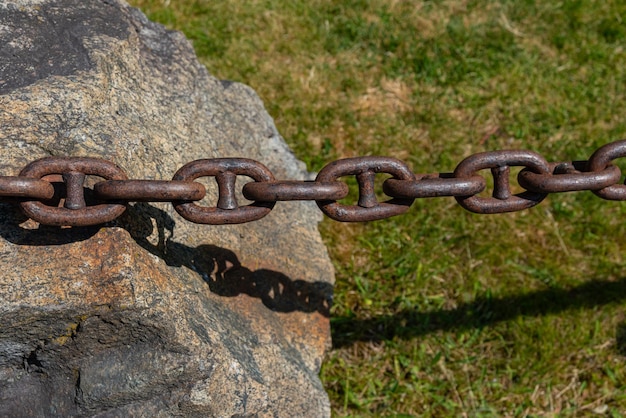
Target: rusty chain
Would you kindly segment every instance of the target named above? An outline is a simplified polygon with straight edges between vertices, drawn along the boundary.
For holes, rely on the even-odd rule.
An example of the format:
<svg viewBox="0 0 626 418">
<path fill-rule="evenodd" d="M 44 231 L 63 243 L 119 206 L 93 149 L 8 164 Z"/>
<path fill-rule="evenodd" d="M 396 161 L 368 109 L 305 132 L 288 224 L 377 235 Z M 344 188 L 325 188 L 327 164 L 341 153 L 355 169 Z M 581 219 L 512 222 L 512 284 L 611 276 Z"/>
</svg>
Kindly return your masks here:
<svg viewBox="0 0 626 418">
<path fill-rule="evenodd" d="M 85 226 L 106 223 L 120 216 L 129 202 L 171 202 L 182 217 L 194 223 L 218 225 L 250 222 L 266 216 L 278 201 L 314 200 L 327 217 L 344 222 L 373 221 L 405 213 L 416 198 L 453 196 L 462 207 L 472 212 L 487 214 L 519 211 L 537 205 L 550 193 L 589 190 L 606 200 L 626 200 L 626 184 L 620 184 L 621 170 L 611 162 L 626 155 L 626 139 L 602 146 L 586 161 L 550 163 L 536 152 L 517 150 L 483 152 L 464 159 L 452 173 L 415 174 L 400 160 L 388 157 L 362 157 L 337 160 L 325 166 L 314 181 L 277 181 L 269 169 L 259 162 L 242 158 L 221 158 L 196 160 L 185 165 L 176 172 L 171 181 L 157 180 L 132 180 L 114 163 L 102 159 L 85 157 L 46 157 L 30 163 L 16 176 L 0 176 L 0 197 L 10 201 L 17 201 L 25 215 L 42 224 L 61 226 Z M 195 204 L 207 195 L 204 185 L 194 180 L 202 177 L 214 177 L 218 187 L 218 201 L 214 207 Z M 338 178 L 355 175 L 359 193 L 357 205 L 348 205 L 338 202 L 349 195 L 349 187 Z M 239 175 L 254 180 L 243 185 L 241 194 L 253 203 L 241 206 L 237 199 L 236 180 Z M 382 192 L 391 199 L 381 202 L 376 197 L 375 179 L 378 172 L 391 176 L 383 182 Z M 487 181 L 477 173 L 488 168 L 493 178 L 493 190 L 490 197 L 478 196 L 487 188 Z M 514 195 L 511 190 L 510 169 L 514 166 L 522 167 L 516 181 L 523 191 Z M 86 175 L 102 178 L 90 190 L 85 187 Z"/>
</svg>

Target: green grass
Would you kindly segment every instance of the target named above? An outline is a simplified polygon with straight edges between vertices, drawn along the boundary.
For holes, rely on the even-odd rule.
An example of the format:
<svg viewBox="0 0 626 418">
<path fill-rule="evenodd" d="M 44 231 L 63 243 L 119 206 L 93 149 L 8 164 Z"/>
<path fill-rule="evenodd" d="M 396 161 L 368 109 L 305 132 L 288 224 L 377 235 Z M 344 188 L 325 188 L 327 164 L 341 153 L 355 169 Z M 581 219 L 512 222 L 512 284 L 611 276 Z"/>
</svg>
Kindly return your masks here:
<svg viewBox="0 0 626 418">
<path fill-rule="evenodd" d="M 532 149 L 552 161 L 587 159 L 599 145 L 626 137 L 626 5 L 618 1 L 364 1 L 295 1 L 267 0 L 222 2 L 134 0 L 151 18 L 184 32 L 192 40 L 201 60 L 216 77 L 248 83 L 260 94 L 284 138 L 314 172 L 336 157 L 383 154 L 404 159 L 415 172 L 449 172 L 470 153 L 509 148 Z M 626 243 L 626 205 L 602 200 L 588 193 L 553 195 L 535 209 L 511 214 L 483 216 L 467 213 L 451 199 L 419 200 L 405 216 L 366 224 L 323 223 L 321 227 L 337 272 L 336 298 L 332 313 L 333 347 L 320 373 L 330 396 L 335 416 L 484 416 L 621 416 L 626 410 L 626 282 L 624 250 Z"/>
</svg>

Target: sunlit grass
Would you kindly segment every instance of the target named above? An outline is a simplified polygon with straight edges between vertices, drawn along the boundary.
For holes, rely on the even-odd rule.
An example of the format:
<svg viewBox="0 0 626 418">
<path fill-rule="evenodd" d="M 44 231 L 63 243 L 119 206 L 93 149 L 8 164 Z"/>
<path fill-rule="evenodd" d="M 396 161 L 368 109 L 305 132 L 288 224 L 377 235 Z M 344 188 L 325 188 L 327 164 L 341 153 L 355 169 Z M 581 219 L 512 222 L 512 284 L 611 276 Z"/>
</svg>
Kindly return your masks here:
<svg viewBox="0 0 626 418">
<path fill-rule="evenodd" d="M 364 1 L 231 1 L 227 2 L 135 0 L 150 18 L 187 33 L 207 69 L 218 77 L 248 83 L 260 94 L 284 138 L 313 172 L 339 157 L 382 154 L 404 159 L 415 172 L 449 172 L 470 153 L 519 147 L 539 152 L 551 161 L 587 159 L 599 145 L 626 137 L 626 5 L 617 1 Z M 334 346 L 321 371 L 336 416 L 619 416 L 626 408 L 626 346 L 624 248 L 626 242 L 625 205 L 601 200 L 590 193 L 553 195 L 535 209 L 506 215 L 478 216 L 464 211 L 451 199 L 417 200 L 408 215 L 366 224 L 343 224 L 327 221 L 320 226 L 337 270 L 336 298 L 332 314 Z"/>
</svg>

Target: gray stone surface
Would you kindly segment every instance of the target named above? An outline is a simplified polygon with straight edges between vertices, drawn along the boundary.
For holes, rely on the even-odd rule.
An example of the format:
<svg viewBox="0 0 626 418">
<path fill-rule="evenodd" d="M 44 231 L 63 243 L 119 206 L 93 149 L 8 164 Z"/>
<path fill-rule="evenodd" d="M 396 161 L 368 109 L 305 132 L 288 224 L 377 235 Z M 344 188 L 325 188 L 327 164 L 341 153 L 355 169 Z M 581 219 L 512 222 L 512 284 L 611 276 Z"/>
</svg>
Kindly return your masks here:
<svg viewBox="0 0 626 418">
<path fill-rule="evenodd" d="M 196 416 L 321 417 L 330 415 L 328 399 L 318 378 L 319 367 L 330 340 L 328 315 L 333 279 L 332 268 L 316 228 L 321 216 L 313 203 L 280 203 L 266 218 L 250 224 L 227 226 L 199 226 L 181 219 L 167 203 L 139 203 L 131 205 L 122 217 L 108 225 L 89 228 L 45 227 L 25 218 L 12 204 L 0 203 L 0 387 L 0 416 L 192 417 Z M 278 178 L 307 178 L 305 167 L 290 153 L 256 94 L 247 86 L 213 78 L 197 60 L 189 43 L 182 35 L 150 22 L 138 11 L 117 0 L 0 0 L 0 175 L 16 175 L 29 161 L 46 156 L 86 156 L 106 158 L 121 166 L 130 178 L 169 179 L 181 165 L 199 158 L 242 156 L 264 162 Z M 216 187 L 211 187 L 207 202 L 215 202 Z"/>
</svg>

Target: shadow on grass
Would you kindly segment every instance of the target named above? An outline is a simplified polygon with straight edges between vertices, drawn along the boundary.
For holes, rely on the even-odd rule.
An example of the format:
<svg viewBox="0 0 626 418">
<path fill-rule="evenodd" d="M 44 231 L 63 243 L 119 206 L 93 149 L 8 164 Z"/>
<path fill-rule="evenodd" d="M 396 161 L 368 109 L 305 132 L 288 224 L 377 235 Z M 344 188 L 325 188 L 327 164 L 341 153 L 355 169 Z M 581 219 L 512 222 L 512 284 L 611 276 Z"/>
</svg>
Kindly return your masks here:
<svg viewBox="0 0 626 418">
<path fill-rule="evenodd" d="M 360 319 L 352 317 L 338 317 L 331 319 L 333 346 L 339 348 L 351 345 L 359 341 L 380 341 L 394 338 L 409 339 L 437 331 L 464 330 L 484 327 L 521 316 L 539 316 L 571 310 L 588 309 L 626 300 L 626 277 L 615 281 L 593 280 L 576 287 L 567 289 L 555 288 L 518 295 L 497 298 L 483 297 L 450 310 L 435 310 L 431 311 L 405 310 L 392 315 L 384 315 L 368 319 Z M 621 348 L 626 354 L 626 324 L 618 332 L 618 345 L 621 340 Z"/>
</svg>

